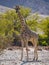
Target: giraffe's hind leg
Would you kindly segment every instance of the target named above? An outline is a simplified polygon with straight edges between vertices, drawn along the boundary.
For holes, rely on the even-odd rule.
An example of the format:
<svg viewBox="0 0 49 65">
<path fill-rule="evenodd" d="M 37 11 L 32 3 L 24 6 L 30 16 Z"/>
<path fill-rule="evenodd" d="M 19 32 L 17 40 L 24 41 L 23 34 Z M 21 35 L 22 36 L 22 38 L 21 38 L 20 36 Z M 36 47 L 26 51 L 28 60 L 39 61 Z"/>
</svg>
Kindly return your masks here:
<svg viewBox="0 0 49 65">
<path fill-rule="evenodd" d="M 26 41 L 25 45 L 26 43 L 26 48 L 27 58 L 27 62 L 29 60 L 28 51 L 28 41 Z"/>
<path fill-rule="evenodd" d="M 37 40 L 34 40 L 34 56 L 33 60 L 37 61 L 38 59 L 37 47 Z"/>
</svg>

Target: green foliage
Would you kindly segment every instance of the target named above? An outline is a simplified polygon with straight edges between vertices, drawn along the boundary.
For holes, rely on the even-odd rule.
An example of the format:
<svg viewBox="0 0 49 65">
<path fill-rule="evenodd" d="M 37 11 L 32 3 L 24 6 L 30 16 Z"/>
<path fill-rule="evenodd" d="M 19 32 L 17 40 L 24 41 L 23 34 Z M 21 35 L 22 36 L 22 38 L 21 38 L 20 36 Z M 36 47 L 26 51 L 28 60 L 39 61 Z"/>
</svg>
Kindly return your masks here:
<svg viewBox="0 0 49 65">
<path fill-rule="evenodd" d="M 47 40 L 47 35 L 39 35 L 39 45 L 43 46 L 47 46 L 48 45 Z"/>
<path fill-rule="evenodd" d="M 46 41 L 43 41 L 42 44 L 43 46 L 47 46 L 47 45 Z"/>
<path fill-rule="evenodd" d="M 31 9 L 30 8 L 26 8 L 22 6 L 21 5 L 20 11 L 21 13 L 24 17 L 25 18 L 28 16 L 31 11 Z"/>
<path fill-rule="evenodd" d="M 43 19 L 40 24 L 40 28 L 44 31 L 44 33 L 48 35 L 49 33 L 49 17 L 48 17 L 44 19 Z"/>
<path fill-rule="evenodd" d="M 49 45 L 49 17 L 45 17 L 47 18 L 42 19 L 39 25 L 39 27 L 41 30 L 42 32 L 43 30 L 45 37 L 46 35 L 46 38 L 44 37 L 46 44 L 47 45 Z M 43 43 L 44 45 L 44 42 Z"/>
<path fill-rule="evenodd" d="M 38 14 L 34 14 L 34 15 L 29 17 L 26 22 L 27 22 L 27 24 L 30 28 L 32 30 L 37 31 L 38 23 L 38 17 L 39 19 Z"/>
</svg>

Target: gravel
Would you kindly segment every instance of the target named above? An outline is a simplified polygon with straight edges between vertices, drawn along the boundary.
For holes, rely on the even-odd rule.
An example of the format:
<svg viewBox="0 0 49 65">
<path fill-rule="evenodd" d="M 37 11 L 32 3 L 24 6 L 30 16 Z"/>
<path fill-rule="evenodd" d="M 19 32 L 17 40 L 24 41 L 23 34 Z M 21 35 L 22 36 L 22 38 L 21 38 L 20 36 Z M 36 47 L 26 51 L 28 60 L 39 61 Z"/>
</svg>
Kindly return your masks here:
<svg viewBox="0 0 49 65">
<path fill-rule="evenodd" d="M 29 55 L 29 61 L 27 63 L 26 59 L 27 55 L 26 57 L 26 51 L 24 47 L 24 51 L 23 54 L 24 52 L 23 56 L 23 60 L 22 61 L 20 60 L 21 56 L 21 50 L 20 49 L 16 49 L 10 50 L 6 49 L 4 50 L 2 55 L 0 55 L 0 65 L 49 65 L 49 51 L 45 50 L 42 49 L 42 51 L 38 51 L 38 61 L 33 61 L 34 54 L 33 50 L 34 52 L 34 48 L 28 48 L 31 50 L 28 51 Z"/>
</svg>

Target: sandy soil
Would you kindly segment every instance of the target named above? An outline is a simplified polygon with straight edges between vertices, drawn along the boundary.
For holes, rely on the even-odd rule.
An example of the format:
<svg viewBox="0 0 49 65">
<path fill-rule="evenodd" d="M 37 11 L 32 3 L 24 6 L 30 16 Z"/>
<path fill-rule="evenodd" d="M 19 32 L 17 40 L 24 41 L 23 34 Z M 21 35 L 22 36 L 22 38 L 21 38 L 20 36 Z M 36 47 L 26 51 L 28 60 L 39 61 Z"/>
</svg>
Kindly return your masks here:
<svg viewBox="0 0 49 65">
<path fill-rule="evenodd" d="M 24 47 L 24 50 L 23 61 L 20 61 L 21 55 L 21 50 L 20 49 L 16 49 L 10 50 L 6 49 L 2 52 L 4 53 L 0 55 L 0 65 L 49 65 L 49 51 L 47 50 L 43 50 L 42 48 L 42 51 L 39 51 L 38 49 L 38 57 L 39 57 L 37 62 L 33 61 L 34 54 L 33 50 L 34 52 L 34 48 L 28 48 L 31 50 L 28 51 L 29 55 L 29 61 L 27 63 L 26 58 L 26 51 Z"/>
</svg>

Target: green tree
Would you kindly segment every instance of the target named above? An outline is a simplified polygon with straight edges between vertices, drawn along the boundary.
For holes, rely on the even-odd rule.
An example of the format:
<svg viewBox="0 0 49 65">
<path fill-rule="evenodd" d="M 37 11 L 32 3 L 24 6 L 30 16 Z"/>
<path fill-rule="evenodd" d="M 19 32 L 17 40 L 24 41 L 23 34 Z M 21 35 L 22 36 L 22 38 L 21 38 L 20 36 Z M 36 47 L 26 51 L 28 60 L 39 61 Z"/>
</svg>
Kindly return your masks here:
<svg viewBox="0 0 49 65">
<path fill-rule="evenodd" d="M 48 17 L 44 19 L 43 19 L 40 24 L 41 31 L 42 29 L 44 33 L 49 36 L 49 17 Z"/>
<path fill-rule="evenodd" d="M 31 13 L 30 17 L 29 15 L 26 21 L 28 26 L 29 26 L 31 30 L 37 31 L 38 25 L 38 20 L 39 18 L 37 13 L 36 13 L 32 15 Z"/>
<path fill-rule="evenodd" d="M 43 33 L 44 37 L 44 38 L 47 44 L 49 45 L 49 17 L 45 17 L 47 18 L 42 19 L 39 25 L 39 26 L 41 30 L 42 32 L 43 30 L 44 35 Z"/>
</svg>

